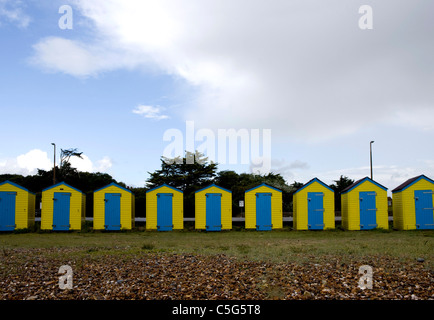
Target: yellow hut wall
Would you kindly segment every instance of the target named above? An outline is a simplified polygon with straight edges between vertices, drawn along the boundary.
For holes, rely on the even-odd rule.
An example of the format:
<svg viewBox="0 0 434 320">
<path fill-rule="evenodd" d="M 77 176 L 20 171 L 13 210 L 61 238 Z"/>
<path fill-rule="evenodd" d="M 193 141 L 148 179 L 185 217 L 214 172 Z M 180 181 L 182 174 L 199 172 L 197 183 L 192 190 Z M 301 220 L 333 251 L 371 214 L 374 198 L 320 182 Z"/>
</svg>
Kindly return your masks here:
<svg viewBox="0 0 434 320">
<path fill-rule="evenodd" d="M 342 195 L 341 199 L 342 221 L 342 226 L 348 230 L 360 230 L 360 215 L 359 192 L 376 192 L 376 223 L 378 228 L 388 229 L 388 212 L 387 191 L 386 191 L 369 181 L 365 181 L 350 191 Z"/>
<path fill-rule="evenodd" d="M 161 187 L 146 193 L 146 230 L 157 230 L 157 194 L 162 193 L 169 193 L 173 194 L 172 203 L 172 217 L 173 229 L 183 229 L 184 225 L 183 216 L 184 216 L 183 211 L 183 193 L 175 190 L 165 186 Z"/>
<path fill-rule="evenodd" d="M 400 192 L 394 193 L 392 194 L 393 202 L 392 200 L 393 210 L 393 227 L 399 230 L 404 230 L 406 225 L 406 229 L 408 229 L 409 225 L 406 220 L 406 217 L 404 217 L 403 210 L 403 194 L 406 190 L 402 191 L 404 192 Z"/>
<path fill-rule="evenodd" d="M 15 229 L 24 229 L 34 225 L 35 217 L 35 195 L 12 184 L 6 183 L 0 186 L 0 191 L 7 192 L 16 192 L 15 215 Z"/>
<path fill-rule="evenodd" d="M 82 224 L 85 220 L 85 203 L 86 199 L 85 194 L 78 191 L 65 185 L 59 185 L 47 190 L 42 192 L 41 226 L 41 230 L 52 230 L 53 220 L 53 201 L 54 193 L 57 192 L 71 193 L 70 202 L 70 230 L 81 230 Z"/>
<path fill-rule="evenodd" d="M 324 207 L 323 217 L 324 229 L 335 229 L 335 215 L 334 194 L 333 192 L 316 181 L 314 181 L 303 189 L 298 192 L 294 194 L 293 201 L 293 228 L 296 230 L 308 230 L 308 200 L 307 200 L 309 192 L 321 192 L 324 194 L 323 201 L 323 209 Z"/>
<path fill-rule="evenodd" d="M 421 179 L 408 187 L 402 191 L 393 193 L 393 222 L 394 228 L 401 230 L 411 230 L 416 229 L 416 214 L 415 209 L 414 190 L 434 190 L 434 185 L 430 182 L 424 179 Z M 433 204 L 434 202 L 434 193 L 433 195 Z"/>
<path fill-rule="evenodd" d="M 135 196 L 134 194 L 130 195 L 132 196 L 132 203 L 131 220 L 131 229 L 134 228 L 135 228 Z"/>
<path fill-rule="evenodd" d="M 260 186 L 260 187 L 245 193 L 245 229 L 256 229 L 256 193 L 271 193 L 271 211 L 272 229 L 279 229 L 283 227 L 282 198 L 282 193 L 272 188 L 265 186 Z"/>
<path fill-rule="evenodd" d="M 349 212 L 348 203 L 348 193 L 346 193 L 341 195 L 341 223 L 342 227 L 346 230 L 349 230 L 348 217 L 348 210 Z"/>
<path fill-rule="evenodd" d="M 95 230 L 104 230 L 105 220 L 105 201 L 104 201 L 106 193 L 121 193 L 120 206 L 120 221 L 122 230 L 130 230 L 134 227 L 135 213 L 135 205 L 134 207 L 135 198 L 133 194 L 123 189 L 113 185 L 112 185 L 100 190 L 99 190 L 94 193 L 94 200 L 93 204 L 94 208 L 94 218 L 93 225 Z"/>
<path fill-rule="evenodd" d="M 27 222 L 27 227 L 30 227 L 34 225 L 35 221 L 35 211 L 36 199 L 36 195 L 31 193 L 28 193 L 28 213 L 27 218 L 28 224 Z"/>
<path fill-rule="evenodd" d="M 199 192 L 195 193 L 195 229 L 206 229 L 206 193 L 222 193 L 221 206 L 221 217 L 222 229 L 232 229 L 232 195 L 231 193 L 213 186 Z"/>
</svg>

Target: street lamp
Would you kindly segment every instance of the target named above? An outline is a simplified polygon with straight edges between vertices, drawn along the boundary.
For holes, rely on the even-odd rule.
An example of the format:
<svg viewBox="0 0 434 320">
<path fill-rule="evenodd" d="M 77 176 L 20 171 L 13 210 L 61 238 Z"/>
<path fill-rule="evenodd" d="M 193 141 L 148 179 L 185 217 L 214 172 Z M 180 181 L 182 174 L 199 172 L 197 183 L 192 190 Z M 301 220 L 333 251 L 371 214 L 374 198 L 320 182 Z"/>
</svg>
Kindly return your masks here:
<svg viewBox="0 0 434 320">
<path fill-rule="evenodd" d="M 55 171 L 56 167 L 56 147 L 55 143 L 51 143 L 54 147 L 54 159 L 53 174 L 53 185 L 57 184 L 56 183 Z"/>
<path fill-rule="evenodd" d="M 372 160 L 372 145 L 374 142 L 375 141 L 370 141 L 370 164 L 371 176 L 371 180 L 373 180 L 373 175 Z"/>
</svg>

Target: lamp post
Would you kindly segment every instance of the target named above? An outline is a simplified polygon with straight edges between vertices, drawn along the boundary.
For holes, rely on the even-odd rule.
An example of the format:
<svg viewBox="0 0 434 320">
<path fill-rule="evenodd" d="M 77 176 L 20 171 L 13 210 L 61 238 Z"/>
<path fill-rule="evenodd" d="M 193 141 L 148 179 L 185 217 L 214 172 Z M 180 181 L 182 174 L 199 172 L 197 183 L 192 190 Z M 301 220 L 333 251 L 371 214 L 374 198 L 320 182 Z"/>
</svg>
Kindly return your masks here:
<svg viewBox="0 0 434 320">
<path fill-rule="evenodd" d="M 372 159 L 372 145 L 374 142 L 375 141 L 370 141 L 370 166 L 371 176 L 371 180 L 373 180 L 373 174 Z"/>
<path fill-rule="evenodd" d="M 56 167 L 56 147 L 55 143 L 51 143 L 54 147 L 54 159 L 53 174 L 53 185 L 57 184 L 56 183 L 55 171 Z"/>
</svg>

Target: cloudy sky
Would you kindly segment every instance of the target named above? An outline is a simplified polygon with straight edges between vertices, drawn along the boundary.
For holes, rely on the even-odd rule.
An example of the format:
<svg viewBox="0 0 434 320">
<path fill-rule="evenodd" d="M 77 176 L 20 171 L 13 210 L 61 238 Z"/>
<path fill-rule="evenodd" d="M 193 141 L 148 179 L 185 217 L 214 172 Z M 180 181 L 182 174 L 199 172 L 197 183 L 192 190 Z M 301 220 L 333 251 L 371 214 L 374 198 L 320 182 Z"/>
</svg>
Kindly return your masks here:
<svg viewBox="0 0 434 320">
<path fill-rule="evenodd" d="M 306 182 L 315 176 L 328 184 L 344 175 L 356 180 L 369 175 L 369 142 L 373 140 L 374 179 L 391 190 L 408 178 L 421 174 L 434 177 L 434 2 L 429 0 L 344 1 L 340 0 L 131 0 L 20 1 L 0 0 L 0 108 L 1 112 L 0 173 L 35 174 L 36 168 L 49 169 L 53 164 L 53 142 L 59 149 L 78 148 L 86 156 L 72 164 L 84 171 L 103 171 L 132 186 L 143 186 L 148 174 L 160 167 L 160 158 L 172 142 L 163 140 L 165 133 L 175 131 L 182 133 L 184 149 L 191 145 L 186 128 L 187 121 L 193 121 L 195 131 L 214 133 L 217 147 L 218 130 L 244 130 L 248 135 L 250 147 L 254 131 L 271 130 L 271 153 L 260 145 L 263 157 L 271 164 L 271 171 L 282 174 L 288 182 Z M 219 168 L 247 172 L 258 168 L 239 160 L 235 163 L 221 161 Z M 361 29 L 359 21 L 365 15 L 358 10 L 364 4 L 372 7 L 372 29 Z M 203 142 L 195 136 L 193 148 L 197 149 Z"/>
</svg>

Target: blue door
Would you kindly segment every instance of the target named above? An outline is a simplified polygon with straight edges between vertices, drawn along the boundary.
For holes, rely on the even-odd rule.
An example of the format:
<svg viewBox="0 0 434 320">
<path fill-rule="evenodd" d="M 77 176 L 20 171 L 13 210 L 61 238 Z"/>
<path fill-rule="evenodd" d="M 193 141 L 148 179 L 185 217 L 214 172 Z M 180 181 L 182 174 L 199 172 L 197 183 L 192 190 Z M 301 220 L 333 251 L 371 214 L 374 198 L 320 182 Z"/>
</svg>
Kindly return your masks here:
<svg viewBox="0 0 434 320">
<path fill-rule="evenodd" d="M 0 192 L 0 231 L 11 231 L 15 230 L 15 210 L 16 196 L 16 192 Z"/>
<path fill-rule="evenodd" d="M 434 229 L 433 198 L 433 190 L 414 190 L 415 203 L 416 225 L 416 229 Z"/>
<path fill-rule="evenodd" d="M 120 230 L 121 228 L 120 218 L 121 198 L 121 193 L 105 193 L 105 226 L 104 224 L 105 230 Z"/>
<path fill-rule="evenodd" d="M 65 231 L 69 230 L 70 226 L 70 201 L 71 193 L 55 192 L 53 200 L 53 230 L 60 231 Z"/>
<path fill-rule="evenodd" d="M 172 204 L 173 194 L 171 193 L 158 193 L 157 196 L 157 231 L 171 231 L 173 228 L 172 216 L 173 208 Z"/>
<path fill-rule="evenodd" d="M 308 230 L 322 230 L 324 227 L 323 212 L 324 214 L 323 200 L 324 194 L 321 192 L 308 192 Z"/>
<path fill-rule="evenodd" d="M 367 230 L 376 228 L 377 224 L 376 223 L 376 192 L 359 192 L 360 214 L 360 230 Z"/>
<path fill-rule="evenodd" d="M 206 196 L 206 231 L 221 231 L 222 226 L 221 223 L 221 193 L 207 193 Z"/>
<path fill-rule="evenodd" d="M 261 231 L 268 231 L 272 229 L 271 212 L 271 199 L 272 193 L 256 193 L 256 230 Z"/>
</svg>

